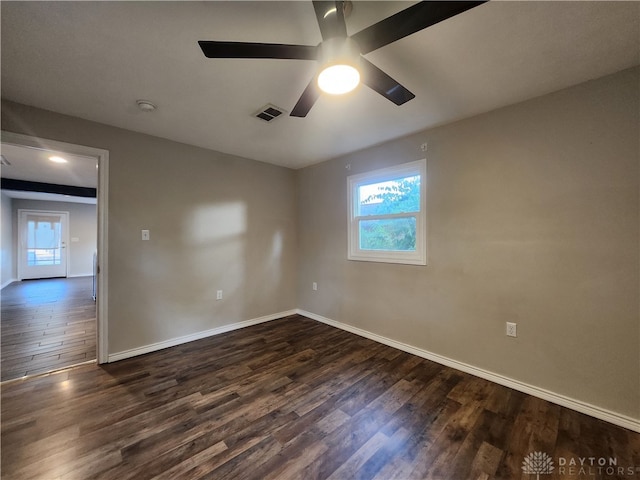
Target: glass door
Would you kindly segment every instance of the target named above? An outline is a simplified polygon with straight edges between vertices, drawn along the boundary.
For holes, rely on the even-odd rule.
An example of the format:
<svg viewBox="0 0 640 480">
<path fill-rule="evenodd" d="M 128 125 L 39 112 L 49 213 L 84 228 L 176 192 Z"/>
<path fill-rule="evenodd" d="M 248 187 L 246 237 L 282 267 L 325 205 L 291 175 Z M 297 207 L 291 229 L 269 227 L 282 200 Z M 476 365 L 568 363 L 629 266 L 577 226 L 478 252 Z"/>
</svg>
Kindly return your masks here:
<svg viewBox="0 0 640 480">
<path fill-rule="evenodd" d="M 51 212 L 19 210 L 19 232 L 20 236 L 19 243 L 20 248 L 19 273 L 20 279 L 67 277 L 67 234 L 68 212 Z"/>
</svg>

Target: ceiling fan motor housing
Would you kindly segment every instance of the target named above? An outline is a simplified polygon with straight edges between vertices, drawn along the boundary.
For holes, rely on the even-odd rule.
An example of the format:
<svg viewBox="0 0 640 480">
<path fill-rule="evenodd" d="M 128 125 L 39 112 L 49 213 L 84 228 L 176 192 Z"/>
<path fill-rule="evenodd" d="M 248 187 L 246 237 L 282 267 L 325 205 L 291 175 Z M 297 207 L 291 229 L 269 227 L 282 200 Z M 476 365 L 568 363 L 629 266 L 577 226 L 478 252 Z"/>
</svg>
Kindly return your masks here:
<svg viewBox="0 0 640 480">
<path fill-rule="evenodd" d="M 356 41 L 348 37 L 335 37 L 325 40 L 320 44 L 319 61 L 322 69 L 334 65 L 340 64 L 351 65 L 358 69 L 360 56 L 360 49 Z"/>
</svg>

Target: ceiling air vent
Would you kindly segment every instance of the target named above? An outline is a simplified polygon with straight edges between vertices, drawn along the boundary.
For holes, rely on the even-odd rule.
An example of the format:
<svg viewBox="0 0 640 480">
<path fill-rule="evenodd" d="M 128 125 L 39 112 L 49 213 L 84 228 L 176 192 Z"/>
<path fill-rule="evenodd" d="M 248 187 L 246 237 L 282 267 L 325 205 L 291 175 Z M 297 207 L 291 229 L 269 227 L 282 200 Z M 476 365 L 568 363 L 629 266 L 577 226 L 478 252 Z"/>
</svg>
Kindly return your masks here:
<svg viewBox="0 0 640 480">
<path fill-rule="evenodd" d="M 269 122 L 283 114 L 285 112 L 284 109 L 275 106 L 271 104 L 267 104 L 254 114 L 254 116 L 263 120 Z"/>
</svg>

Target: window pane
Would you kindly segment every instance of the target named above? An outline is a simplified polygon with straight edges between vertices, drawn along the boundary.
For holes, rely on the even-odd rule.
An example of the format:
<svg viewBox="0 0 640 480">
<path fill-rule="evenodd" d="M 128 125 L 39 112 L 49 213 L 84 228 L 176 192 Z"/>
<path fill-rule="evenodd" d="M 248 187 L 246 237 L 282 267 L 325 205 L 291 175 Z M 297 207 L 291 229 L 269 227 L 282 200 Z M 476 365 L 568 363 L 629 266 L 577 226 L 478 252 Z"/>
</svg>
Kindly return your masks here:
<svg viewBox="0 0 640 480">
<path fill-rule="evenodd" d="M 34 266 L 57 265 L 61 264 L 61 252 L 59 248 L 53 249 L 27 249 L 27 266 Z"/>
<path fill-rule="evenodd" d="M 60 217 L 39 217 L 36 215 L 27 215 L 27 266 L 61 265 L 61 221 Z"/>
<path fill-rule="evenodd" d="M 399 218 L 376 220 L 361 220 L 359 223 L 359 229 L 360 249 L 365 250 L 409 251 L 416 251 L 416 217 L 408 217 L 406 218 Z"/>
<path fill-rule="evenodd" d="M 416 212 L 420 211 L 420 175 L 415 175 L 393 180 L 363 185 L 359 185 L 357 195 L 358 209 L 357 216 L 379 215 Z"/>
</svg>

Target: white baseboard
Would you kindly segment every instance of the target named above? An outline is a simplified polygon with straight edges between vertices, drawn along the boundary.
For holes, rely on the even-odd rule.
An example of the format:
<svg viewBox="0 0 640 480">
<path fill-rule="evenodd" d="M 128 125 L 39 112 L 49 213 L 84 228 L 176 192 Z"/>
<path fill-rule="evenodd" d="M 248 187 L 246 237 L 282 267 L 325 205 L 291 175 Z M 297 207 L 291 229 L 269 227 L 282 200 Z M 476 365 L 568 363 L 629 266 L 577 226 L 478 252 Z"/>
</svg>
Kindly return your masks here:
<svg viewBox="0 0 640 480">
<path fill-rule="evenodd" d="M 212 329 L 174 338 L 159 342 L 115 353 L 108 355 L 108 362 L 113 362 L 125 359 L 167 348 L 197 340 L 262 323 L 296 314 L 298 310 L 291 310 L 231 324 L 218 327 Z"/>
<path fill-rule="evenodd" d="M 20 281 L 16 278 L 13 278 L 6 281 L 0 285 L 0 290 L 4 289 L 5 287 L 14 282 Z M 81 274 L 67 275 L 66 279 L 67 278 L 85 277 L 89 277 L 93 276 L 93 273 L 87 273 L 85 274 Z"/>
<path fill-rule="evenodd" d="M 18 281 L 19 280 L 14 278 L 6 281 L 0 286 L 0 290 L 4 289 L 5 287 L 14 282 Z"/>
<path fill-rule="evenodd" d="M 531 385 L 461 362 L 419 348 L 355 327 L 306 311 L 298 309 L 297 313 L 303 316 L 352 333 L 435 362 L 470 374 L 536 397 L 622 427 L 640 433 L 640 420 L 620 414 L 538 387 Z"/>
</svg>

